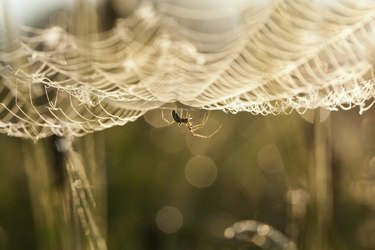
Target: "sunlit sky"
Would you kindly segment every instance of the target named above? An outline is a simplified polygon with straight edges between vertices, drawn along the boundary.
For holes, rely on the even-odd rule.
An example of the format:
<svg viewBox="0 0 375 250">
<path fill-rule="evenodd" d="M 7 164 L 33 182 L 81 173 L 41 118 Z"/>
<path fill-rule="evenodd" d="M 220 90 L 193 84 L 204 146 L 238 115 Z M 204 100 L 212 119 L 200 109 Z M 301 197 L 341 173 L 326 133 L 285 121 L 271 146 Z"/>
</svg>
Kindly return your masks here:
<svg viewBox="0 0 375 250">
<path fill-rule="evenodd" d="M 54 10 L 61 8 L 62 6 L 66 6 L 71 4 L 75 1 L 73 0 L 7 0 L 0 0 L 1 4 L 0 8 L 2 8 L 4 5 L 8 7 L 8 12 L 13 20 L 19 23 L 25 24 L 29 23 L 39 17 L 45 13 L 49 13 Z M 271 0 L 209 0 L 205 1 L 197 0 L 191 0 L 187 1 L 183 0 L 156 0 L 156 2 L 163 3 L 171 3 L 190 8 L 219 8 L 232 9 L 233 7 L 240 8 L 240 6 L 252 4 L 251 5 L 262 3 L 262 4 L 271 2 Z M 116 4 L 121 6 L 122 2 L 126 2 L 126 0 L 115 0 Z"/>
<path fill-rule="evenodd" d="M 2 6 L 0 8 L 7 7 L 9 15 L 12 19 L 18 23 L 25 24 L 29 23 L 39 16 L 44 13 L 48 13 L 59 8 L 68 4 L 70 4 L 75 0 L 55 0 L 51 1 L 45 0 L 0 0 Z"/>
<path fill-rule="evenodd" d="M 71 4 L 75 0 L 6 0 L 0 0 L 1 3 L 0 8 L 3 8 L 4 5 L 9 7 L 10 13 L 12 18 L 16 21 L 23 24 L 29 23 L 37 17 L 44 13 L 48 13 L 61 7 Z M 198 0 L 155 0 L 156 2 L 163 3 L 173 3 L 179 5 L 179 6 L 207 8 L 218 7 L 230 8 L 234 6 L 239 7 L 245 5 L 251 5 L 268 4 L 272 2 L 272 0 L 204 0 L 206 1 Z M 128 0 L 112 0 L 119 5 Z M 357 4 L 364 3 L 373 0 L 357 0 Z M 326 0 L 314 0 L 316 1 L 320 1 L 324 3 L 330 2 Z"/>
</svg>

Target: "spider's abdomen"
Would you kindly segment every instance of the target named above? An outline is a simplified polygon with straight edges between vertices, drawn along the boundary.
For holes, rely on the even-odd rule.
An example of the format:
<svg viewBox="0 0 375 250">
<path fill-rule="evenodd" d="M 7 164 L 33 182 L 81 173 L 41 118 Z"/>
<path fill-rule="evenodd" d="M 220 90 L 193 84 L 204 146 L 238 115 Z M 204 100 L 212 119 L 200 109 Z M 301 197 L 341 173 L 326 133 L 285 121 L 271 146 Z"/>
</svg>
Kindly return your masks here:
<svg viewBox="0 0 375 250">
<path fill-rule="evenodd" d="M 181 118 L 178 113 L 174 110 L 172 112 L 172 116 L 175 122 L 177 123 L 181 123 Z"/>
</svg>

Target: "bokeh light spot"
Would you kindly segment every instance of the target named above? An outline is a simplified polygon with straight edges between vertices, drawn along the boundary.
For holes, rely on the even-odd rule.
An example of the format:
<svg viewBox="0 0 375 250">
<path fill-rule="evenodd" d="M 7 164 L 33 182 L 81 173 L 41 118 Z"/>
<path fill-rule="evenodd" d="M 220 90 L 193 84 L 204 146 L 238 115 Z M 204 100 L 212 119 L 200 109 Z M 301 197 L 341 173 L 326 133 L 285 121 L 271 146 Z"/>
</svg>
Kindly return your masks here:
<svg viewBox="0 0 375 250">
<path fill-rule="evenodd" d="M 213 184 L 217 177 L 217 169 L 216 165 L 212 159 L 206 156 L 195 156 L 188 161 L 185 168 L 185 176 L 187 181 L 192 185 L 198 188 L 202 188 L 207 187 Z"/>
<path fill-rule="evenodd" d="M 267 242 L 265 237 L 261 235 L 257 234 L 255 234 L 252 239 L 253 243 L 258 246 L 262 248 L 263 248 L 263 247 L 266 243 Z"/>
<path fill-rule="evenodd" d="M 262 225 L 258 227 L 257 230 L 258 234 L 262 236 L 265 236 L 270 233 L 271 230 L 269 226 L 267 225 Z"/>
<path fill-rule="evenodd" d="M 183 217 L 182 213 L 175 207 L 167 206 L 159 210 L 156 216 L 156 223 L 158 228 L 162 231 L 166 233 L 174 233 L 178 231 L 179 231 L 183 224 Z"/>
<path fill-rule="evenodd" d="M 156 110 L 151 110 L 145 113 L 143 117 L 146 122 L 152 126 L 158 128 L 169 126 L 170 124 L 162 118 L 164 114 L 165 119 L 169 120 L 171 123 L 173 120 L 170 115 L 172 111 L 168 110 L 154 109 Z"/>
<path fill-rule="evenodd" d="M 232 239 L 235 235 L 235 234 L 234 230 L 230 227 L 230 228 L 225 229 L 224 233 L 224 237 L 228 239 Z"/>
</svg>

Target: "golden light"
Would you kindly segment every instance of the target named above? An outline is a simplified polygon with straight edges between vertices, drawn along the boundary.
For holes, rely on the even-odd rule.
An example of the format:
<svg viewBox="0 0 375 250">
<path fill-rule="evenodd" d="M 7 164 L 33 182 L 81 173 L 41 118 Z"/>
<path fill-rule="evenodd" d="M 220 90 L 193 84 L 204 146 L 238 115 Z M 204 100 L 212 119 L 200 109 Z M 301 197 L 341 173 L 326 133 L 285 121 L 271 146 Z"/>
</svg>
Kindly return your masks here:
<svg viewBox="0 0 375 250">
<path fill-rule="evenodd" d="M 181 212 L 175 207 L 170 206 L 166 206 L 161 209 L 157 212 L 156 218 L 155 220 L 158 228 L 162 231 L 169 234 L 174 233 L 180 230 L 180 229 L 183 225 L 183 216 Z"/>
<path fill-rule="evenodd" d="M 217 169 L 216 165 L 212 159 L 206 156 L 195 156 L 188 161 L 185 168 L 185 176 L 187 181 L 192 185 L 198 188 L 202 188 L 207 187 L 213 184 L 217 177 Z"/>
</svg>

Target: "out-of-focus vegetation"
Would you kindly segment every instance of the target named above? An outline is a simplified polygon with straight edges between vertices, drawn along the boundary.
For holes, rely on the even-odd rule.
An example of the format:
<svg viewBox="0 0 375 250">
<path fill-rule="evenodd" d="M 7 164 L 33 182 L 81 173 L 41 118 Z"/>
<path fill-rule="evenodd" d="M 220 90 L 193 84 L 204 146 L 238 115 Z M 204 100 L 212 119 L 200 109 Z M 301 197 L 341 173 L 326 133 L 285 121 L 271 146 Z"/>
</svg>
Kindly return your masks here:
<svg viewBox="0 0 375 250">
<path fill-rule="evenodd" d="M 375 129 L 375 112 L 372 108 L 360 116 L 357 108 L 350 111 L 329 112 L 325 111 L 307 111 L 303 116 L 294 112 L 290 115 L 268 116 L 255 116 L 248 113 L 228 114 L 212 111 L 207 124 L 198 132 L 206 135 L 222 126 L 216 135 L 208 139 L 194 137 L 185 126 L 169 125 L 164 122 L 160 110 L 149 112 L 144 117 L 122 127 L 114 127 L 76 140 L 90 181 L 90 187 L 97 203 L 95 210 L 104 216 L 94 218 L 106 235 L 109 249 L 153 250 L 272 249 L 265 242 L 266 233 L 271 228 L 264 228 L 244 240 L 229 239 L 224 237 L 227 228 L 239 221 L 250 220 L 269 225 L 282 233 L 301 249 L 319 250 L 324 249 L 356 250 L 375 249 Z M 69 186 L 68 180 L 57 166 L 64 160 L 55 151 L 56 143 L 50 138 L 41 140 L 35 144 L 26 140 L 0 135 L 0 249 L 39 249 L 43 246 L 65 244 L 66 249 L 77 248 L 77 238 L 70 238 L 69 230 L 79 230 L 80 224 L 64 225 L 70 218 L 66 209 L 72 202 L 69 197 L 58 197 L 52 193 L 64 183 Z M 205 111 L 192 111 L 192 122 L 198 125 Z M 120 11 L 126 17 L 137 4 L 131 0 L 125 11 Z M 45 22 L 45 15 L 39 15 L 37 23 L 43 26 Z M 52 179 L 45 180 L 46 169 L 51 172 Z M 47 156 L 43 161 L 37 156 L 36 151 Z M 110 16 L 107 21 L 109 27 L 115 16 Z M 165 111 L 167 118 L 171 121 L 170 113 Z M 92 146 L 94 151 L 86 150 Z M 319 119 L 313 117 L 319 113 Z"/>
<path fill-rule="evenodd" d="M 311 179 L 316 167 L 314 161 L 314 126 L 309 117 L 296 114 L 276 116 L 253 116 L 246 113 L 232 115 L 212 111 L 208 124 L 200 132 L 207 133 L 221 124 L 222 128 L 217 135 L 209 139 L 198 138 L 191 135 L 185 126 L 179 127 L 175 124 L 167 126 L 162 120 L 160 111 L 154 111 L 136 122 L 103 131 L 95 135 L 105 140 L 107 183 L 107 232 L 109 249 L 262 249 L 250 242 L 224 239 L 225 228 L 240 220 L 250 219 L 269 224 L 297 243 L 298 249 L 312 249 L 319 235 L 317 224 L 322 212 L 316 207 L 316 182 Z M 328 113 L 321 110 L 322 125 L 328 132 L 324 135 L 329 139 L 327 145 L 328 170 L 332 180 L 325 183 L 329 199 L 324 204 L 329 212 L 323 224 L 326 234 L 323 244 L 326 249 L 375 249 L 373 237 L 375 231 L 374 202 L 375 186 L 373 180 L 375 173 L 375 157 L 374 136 L 375 120 L 374 111 L 370 110 L 361 115 L 355 110 Z M 2 154 L 0 161 L 0 249 L 38 249 L 25 173 L 22 140 L 2 135 L 0 143 Z M 193 112 L 193 121 L 198 121 L 203 112 Z"/>
</svg>

